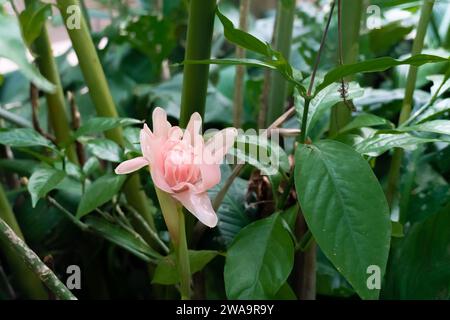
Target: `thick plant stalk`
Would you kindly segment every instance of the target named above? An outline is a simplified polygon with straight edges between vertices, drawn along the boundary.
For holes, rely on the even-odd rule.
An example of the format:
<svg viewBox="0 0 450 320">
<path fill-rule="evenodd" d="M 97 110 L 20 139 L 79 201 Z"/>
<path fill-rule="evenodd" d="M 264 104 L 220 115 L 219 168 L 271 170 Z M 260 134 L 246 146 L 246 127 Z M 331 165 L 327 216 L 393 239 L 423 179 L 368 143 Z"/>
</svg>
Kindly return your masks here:
<svg viewBox="0 0 450 320">
<path fill-rule="evenodd" d="M 80 16 L 80 29 L 70 29 L 66 23 L 67 29 L 79 61 L 80 66 L 98 115 L 106 117 L 118 117 L 117 111 L 102 67 L 84 18 Z M 154 228 L 154 223 L 151 211 L 144 192 L 143 191 L 137 174 L 130 176 L 124 187 L 124 192 L 128 201 L 144 218 L 151 227 Z M 105 132 L 106 137 L 114 141 L 120 145 L 124 145 L 124 141 L 122 129 L 118 127 Z M 72 5 L 79 6 L 78 0 L 58 0 L 57 3 L 65 22 L 69 17 L 66 9 Z"/>
<path fill-rule="evenodd" d="M 350 64 L 358 61 L 359 49 L 359 39 L 363 5 L 363 0 L 354 0 L 350 1 L 342 0 L 338 3 L 342 6 L 337 8 L 341 13 L 342 28 L 338 28 L 341 32 L 342 62 L 344 64 Z M 332 108 L 330 123 L 330 136 L 335 134 L 351 120 L 351 109 L 343 102 L 341 102 Z M 347 77 L 346 81 L 350 81 L 352 79 Z"/>
<path fill-rule="evenodd" d="M 189 16 L 185 60 L 202 60 L 210 58 L 213 29 L 216 4 L 216 0 L 191 0 L 189 6 Z M 182 96 L 180 114 L 180 127 L 184 128 L 189 121 L 190 117 L 194 112 L 198 112 L 202 117 L 204 116 L 207 91 L 209 76 L 209 65 L 191 64 L 186 64 L 184 70 Z"/>
<path fill-rule="evenodd" d="M 278 1 L 278 7 L 274 39 L 274 46 L 276 50 L 280 51 L 287 60 L 289 60 L 292 40 L 293 28 L 295 14 L 296 0 L 290 0 L 288 1 Z M 274 121 L 283 114 L 287 95 L 288 93 L 288 83 L 280 73 L 273 71 L 271 76 L 270 85 L 271 83 L 268 100 L 268 109 L 266 117 L 266 126 L 270 125 Z"/>
<path fill-rule="evenodd" d="M 191 280 L 189 258 L 186 234 L 185 214 L 182 206 L 179 205 L 170 195 L 156 187 L 155 189 L 164 219 L 171 237 L 171 240 L 175 250 L 177 267 L 180 279 L 180 291 L 182 300 L 188 300 L 191 296 L 191 290 L 190 288 Z"/>
<path fill-rule="evenodd" d="M 419 23 L 417 29 L 416 36 L 414 40 L 411 54 L 416 55 L 422 53 L 425 38 L 433 10 L 435 0 L 425 0 L 422 6 Z M 400 170 L 403 157 L 403 149 L 395 149 L 390 168 L 386 193 L 387 201 L 391 208 L 397 191 L 398 181 L 400 177 Z M 412 108 L 418 68 L 414 66 L 410 66 L 405 89 L 405 95 L 398 123 L 400 125 L 407 121 L 410 116 Z M 403 223 L 404 217 L 400 216 L 400 223 Z"/>
<path fill-rule="evenodd" d="M 242 65 L 236 66 L 235 81 L 234 101 L 233 116 L 233 124 L 235 128 L 239 128 L 241 125 L 241 121 L 243 109 L 244 101 L 244 79 L 246 68 Z M 247 23 L 249 13 L 250 5 L 251 0 L 241 0 L 240 6 L 240 10 L 239 29 L 246 31 L 248 22 Z M 245 54 L 246 52 L 244 48 L 237 46 L 236 51 L 236 58 L 240 59 L 245 58 Z"/>
<path fill-rule="evenodd" d="M 66 105 L 63 91 L 57 67 L 53 54 L 47 30 L 45 26 L 44 26 L 39 37 L 36 40 L 34 44 L 34 50 L 37 55 L 37 62 L 40 71 L 44 77 L 54 84 L 56 89 L 54 93 L 46 93 L 46 98 L 47 102 L 49 119 L 55 135 L 56 141 L 59 145 L 66 145 L 67 151 L 67 155 L 70 161 L 74 163 L 78 163 L 78 160 L 74 143 L 70 143 L 71 137 L 69 123 L 66 111 Z"/>
<path fill-rule="evenodd" d="M 13 272 L 15 282 L 26 297 L 30 299 L 37 299 L 41 300 L 48 299 L 48 295 L 44 287 L 38 277 L 31 272 L 21 257 L 16 251 L 12 249 L 8 241 L 4 237 L 0 235 L 0 246 L 6 257 L 8 264 Z M 14 214 L 7 199 L 2 185 L 0 183 L 0 220 L 5 224 L 9 225 L 9 227 L 17 236 L 23 240 L 23 236 Z"/>
<path fill-rule="evenodd" d="M 1 241 L 7 244 L 24 262 L 33 273 L 40 278 L 53 293 L 61 300 L 76 300 L 76 298 L 70 291 L 56 276 L 24 242 L 3 219 L 0 218 L 0 237 Z"/>
<path fill-rule="evenodd" d="M 180 278 L 180 284 L 181 300 L 189 300 L 191 296 L 191 291 L 190 287 L 191 283 L 190 266 L 189 256 L 186 236 L 185 223 L 183 208 L 179 206 L 178 210 L 179 232 L 179 243 L 175 244 L 176 248 L 177 261 Z"/>
</svg>

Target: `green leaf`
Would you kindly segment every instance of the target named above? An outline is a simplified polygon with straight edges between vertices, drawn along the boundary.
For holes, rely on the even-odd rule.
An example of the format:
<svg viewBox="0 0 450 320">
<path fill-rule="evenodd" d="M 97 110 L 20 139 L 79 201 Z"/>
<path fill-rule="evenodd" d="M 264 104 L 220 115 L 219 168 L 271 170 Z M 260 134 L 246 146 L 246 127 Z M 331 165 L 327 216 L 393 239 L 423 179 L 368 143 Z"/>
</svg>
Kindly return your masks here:
<svg viewBox="0 0 450 320">
<path fill-rule="evenodd" d="M 309 107 L 307 129 L 307 136 L 309 136 L 312 130 L 324 122 L 328 125 L 329 121 L 323 121 L 328 119 L 324 116 L 334 105 L 342 100 L 341 94 L 339 92 L 341 85 L 337 84 L 334 84 L 329 86 L 312 99 Z M 348 97 L 349 100 L 363 96 L 364 90 L 357 83 L 353 82 L 349 84 Z M 300 96 L 296 94 L 296 110 L 300 120 L 300 122 L 303 115 L 304 99 Z"/>
<path fill-rule="evenodd" d="M 409 148 L 413 148 L 420 144 L 440 141 L 436 139 L 423 138 L 414 136 L 408 133 L 380 133 L 382 134 L 377 134 L 356 144 L 355 148 L 359 153 L 374 157 L 378 156 L 391 149 L 396 147 L 405 149 Z"/>
<path fill-rule="evenodd" d="M 427 80 L 431 80 L 433 84 L 431 88 L 430 87 L 431 95 L 436 98 L 437 98 L 444 94 L 445 93 L 450 89 L 450 80 L 448 76 L 446 75 L 430 75 L 432 76 L 427 76 Z"/>
<path fill-rule="evenodd" d="M 406 132 L 410 131 L 413 131 L 428 132 L 440 134 L 450 135 L 450 120 L 435 120 L 431 121 L 425 122 L 411 126 L 401 128 L 396 130 Z"/>
<path fill-rule="evenodd" d="M 33 172 L 31 176 L 27 187 L 32 199 L 32 205 L 34 209 L 39 199 L 45 197 L 47 193 L 56 188 L 56 187 L 63 179 L 66 175 L 64 171 L 56 170 L 52 168 L 40 168 Z"/>
<path fill-rule="evenodd" d="M 0 57 L 2 57 L 12 61 L 19 67 L 21 72 L 39 88 L 47 92 L 53 92 L 55 86 L 51 83 L 40 74 L 34 65 L 29 62 L 26 55 L 27 48 L 23 40 L 19 24 L 16 18 L 1 11 L 0 12 L 0 30 L 3 30 L 2 35 L 0 38 Z"/>
<path fill-rule="evenodd" d="M 222 14 L 218 7 L 216 13 L 224 28 L 224 34 L 226 39 L 231 42 L 248 50 L 256 52 L 264 56 L 269 57 L 271 56 L 271 49 L 268 44 L 263 42 L 257 38 L 250 34 L 241 30 L 235 28 L 232 22 L 226 16 Z"/>
<path fill-rule="evenodd" d="M 43 146 L 55 149 L 55 147 L 52 142 L 47 139 L 41 135 L 33 129 L 27 128 L 17 128 L 13 129 L 8 129 L 4 131 L 0 131 L 0 143 L 6 145 L 13 147 L 26 147 Z"/>
<path fill-rule="evenodd" d="M 426 107 L 426 109 L 422 114 L 417 117 L 417 122 L 420 123 L 428 121 L 440 115 L 441 115 L 450 110 L 450 98 L 449 98 L 442 100 L 430 106 Z"/>
<path fill-rule="evenodd" d="M 450 297 L 450 253 L 449 249 L 450 239 L 450 232 L 448 232 L 450 224 L 450 205 L 445 205 L 440 212 L 431 216 L 424 221 L 413 225 L 404 238 L 399 239 L 394 243 L 387 274 L 385 289 L 383 292 L 383 298 L 391 299 L 412 300 L 426 300 L 437 299 L 448 300 Z"/>
<path fill-rule="evenodd" d="M 362 73 L 381 72 L 393 67 L 401 65 L 411 65 L 417 67 L 427 63 L 445 62 L 449 59 L 431 55 L 419 54 L 404 60 L 399 60 L 389 57 L 383 57 L 347 65 L 337 67 L 326 74 L 322 83 L 317 86 L 314 95 L 315 96 L 322 90 L 331 84 L 341 79 L 354 74 Z"/>
<path fill-rule="evenodd" d="M 273 299 L 279 291 L 287 279 L 293 267 L 294 253 L 294 247 L 289 234 L 282 224 L 278 213 L 263 219 L 255 222 L 242 229 L 229 249 L 227 253 L 226 261 L 224 271 L 224 276 L 226 292 L 229 299 Z"/>
<path fill-rule="evenodd" d="M 76 138 L 86 135 L 90 135 L 100 133 L 109 130 L 113 129 L 120 126 L 126 126 L 138 124 L 142 124 L 142 121 L 130 118 L 122 118 L 100 117 L 94 117 L 96 118 L 91 118 L 82 125 L 74 134 Z"/>
<path fill-rule="evenodd" d="M 170 254 L 159 261 L 153 277 L 152 283 L 156 283 L 166 285 L 171 285 L 176 284 L 180 282 L 178 269 L 176 263 L 176 258 L 174 254 Z M 220 253 L 216 251 L 207 250 L 203 250 L 199 251 L 189 250 L 190 271 L 192 275 L 197 272 L 202 270 L 209 262 Z"/>
<path fill-rule="evenodd" d="M 296 300 L 298 299 L 296 295 L 293 290 L 287 282 L 280 288 L 280 289 L 277 293 L 274 298 L 274 300 Z"/>
<path fill-rule="evenodd" d="M 89 216 L 84 223 L 92 229 L 97 234 L 131 253 L 146 262 L 150 262 L 154 259 L 160 259 L 162 256 L 149 246 L 143 239 L 116 225 L 109 222 L 104 219 L 93 216 Z"/>
<path fill-rule="evenodd" d="M 241 178 L 237 177 L 229 189 L 216 213 L 218 214 L 219 220 L 217 228 L 226 246 L 230 245 L 240 230 L 253 221 L 246 212 L 245 204 L 246 202 L 246 194 L 248 186 L 248 181 Z M 231 173 L 230 167 L 222 164 L 221 169 L 222 182 L 211 189 L 208 193 L 211 199 L 214 199 L 217 194 L 222 187 L 224 183 Z"/>
<path fill-rule="evenodd" d="M 76 216 L 80 218 L 112 199 L 120 190 L 122 186 L 126 179 L 126 176 L 122 175 L 109 174 L 101 177 L 88 186 L 80 201 L 77 212 Z"/>
<path fill-rule="evenodd" d="M 261 136 L 247 134 L 245 135 L 239 135 L 236 140 L 236 147 L 230 149 L 229 154 L 235 156 L 239 162 L 237 163 L 247 163 L 259 169 L 265 175 L 271 175 L 275 174 L 280 170 L 287 173 L 290 169 L 288 157 L 284 150 L 273 140 L 269 140 Z"/>
<path fill-rule="evenodd" d="M 22 34 L 26 43 L 28 47 L 38 38 L 44 26 L 47 19 L 51 13 L 51 4 L 44 4 L 38 1 L 36 1 L 31 4 L 27 6 L 25 10 L 20 13 L 19 18 L 22 30 Z"/>
<path fill-rule="evenodd" d="M 250 59 L 242 58 L 244 59 L 230 58 L 224 59 L 216 59 L 194 60 L 186 60 L 181 64 L 205 64 L 228 65 L 241 65 L 255 67 L 260 67 L 267 68 L 275 70 L 277 69 L 275 63 L 268 61 L 263 61 L 255 59 Z"/>
<path fill-rule="evenodd" d="M 311 231 L 319 246 L 341 274 L 349 281 L 361 298 L 366 299 L 378 299 L 379 289 L 370 290 L 367 286 L 367 267 L 374 265 L 378 266 L 383 277 L 389 253 L 391 230 L 388 206 L 382 188 L 367 162 L 349 146 L 336 141 L 325 140 L 313 145 L 303 145 L 296 150 L 295 183 L 298 197 L 304 216 Z"/>
<path fill-rule="evenodd" d="M 113 162 L 121 162 L 123 154 L 122 148 L 118 144 L 111 140 L 103 138 L 104 139 L 92 139 L 87 142 L 86 146 L 88 151 L 97 157 L 101 159 Z"/>
<path fill-rule="evenodd" d="M 341 133 L 365 127 L 383 126 L 391 128 L 395 127 L 394 126 L 390 121 L 386 119 L 372 114 L 366 113 L 362 113 L 355 117 L 353 120 L 340 130 L 340 134 Z"/>
</svg>

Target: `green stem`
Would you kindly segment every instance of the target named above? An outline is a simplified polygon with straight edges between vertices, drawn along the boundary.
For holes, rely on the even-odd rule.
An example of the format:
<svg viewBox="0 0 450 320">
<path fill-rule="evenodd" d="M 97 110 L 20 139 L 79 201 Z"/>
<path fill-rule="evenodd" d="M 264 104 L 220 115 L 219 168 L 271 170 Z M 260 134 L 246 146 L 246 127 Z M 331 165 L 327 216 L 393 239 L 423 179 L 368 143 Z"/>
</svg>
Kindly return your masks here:
<svg viewBox="0 0 450 320">
<path fill-rule="evenodd" d="M 62 300 L 76 300 L 76 298 L 70 291 L 40 259 L 11 228 L 4 220 L 0 218 L 0 239 L 9 245 L 12 249 L 25 263 L 31 271 L 43 281 L 46 285 L 56 296 Z"/>
<path fill-rule="evenodd" d="M 301 127 L 300 138 L 299 137 L 300 143 L 304 144 L 306 141 L 306 135 L 309 110 L 310 102 L 311 102 L 311 98 L 307 97 L 305 99 L 303 114 L 302 117 Z"/>
<path fill-rule="evenodd" d="M 425 38 L 432 13 L 435 0 L 428 0 L 423 3 L 419 23 L 417 29 L 416 36 L 414 40 L 411 54 L 416 55 L 422 53 Z M 387 201 L 391 208 L 397 192 L 398 185 L 398 181 L 400 177 L 400 171 L 404 153 L 402 149 L 395 149 L 390 168 L 388 178 L 388 182 L 386 192 Z M 412 110 L 413 100 L 417 77 L 418 68 L 410 65 L 405 90 L 405 96 L 400 115 L 398 124 L 401 125 L 409 119 Z M 401 216 L 399 222 L 403 223 L 404 217 Z"/>
<path fill-rule="evenodd" d="M 241 127 L 241 122 L 244 100 L 244 81 L 246 68 L 242 65 L 236 66 L 235 87 L 234 95 L 233 118 L 233 123 L 235 128 Z M 247 29 L 247 20 L 249 12 L 251 0 L 241 0 L 240 11 L 239 28 L 244 31 L 248 30 Z M 236 49 L 236 58 L 240 59 L 245 58 L 246 52 L 244 48 L 237 46 Z"/>
<path fill-rule="evenodd" d="M 276 21 L 274 45 L 275 49 L 281 52 L 284 57 L 289 61 L 292 39 L 293 28 L 295 13 L 296 1 L 292 0 L 287 1 L 278 1 L 278 8 Z M 271 75 L 268 108 L 266 123 L 267 126 L 274 121 L 283 113 L 288 92 L 288 83 L 280 73 L 274 71 Z"/>
<path fill-rule="evenodd" d="M 178 267 L 180 278 L 180 288 L 181 296 L 182 300 L 189 300 L 191 295 L 191 291 L 190 286 L 191 282 L 189 257 L 186 236 L 185 228 L 184 213 L 181 206 L 178 209 L 179 233 L 179 243 L 175 244 L 177 259 Z"/>
<path fill-rule="evenodd" d="M 48 299 L 48 295 L 44 287 L 38 277 L 32 273 L 30 271 L 18 252 L 12 249 L 8 240 L 1 233 L 0 238 L 0 244 L 11 270 L 13 271 L 15 282 L 27 298 L 41 300 Z M 17 235 L 15 236 L 24 239 L 24 238 L 7 198 L 2 185 L 0 185 L 0 219 L 2 223 L 9 225 L 9 229 Z"/>
<path fill-rule="evenodd" d="M 358 61 L 359 49 L 359 39 L 363 5 L 363 0 L 353 0 L 351 1 L 339 1 L 340 21 L 343 22 L 339 28 L 340 38 L 340 47 L 342 55 L 342 64 L 350 64 Z M 332 109 L 330 121 L 330 136 L 334 135 L 351 120 L 351 110 L 344 102 L 340 102 Z M 352 80 L 349 77 L 347 81 Z"/>
<path fill-rule="evenodd" d="M 55 135 L 56 141 L 58 144 L 66 146 L 67 150 L 67 155 L 70 161 L 74 163 L 78 163 L 78 159 L 76 153 L 75 144 L 71 143 L 71 132 L 66 111 L 66 105 L 63 91 L 56 63 L 53 54 L 47 30 L 45 26 L 44 26 L 39 37 L 36 40 L 34 44 L 34 50 L 37 55 L 37 62 L 40 71 L 44 77 L 54 84 L 56 89 L 54 93 L 46 93 L 46 98 L 47 102 L 49 119 Z"/>
<path fill-rule="evenodd" d="M 213 29 L 216 5 L 216 0 L 190 0 L 189 9 L 189 16 L 185 60 L 202 60 L 210 58 Z M 194 112 L 199 112 L 202 117 L 204 116 L 207 91 L 209 76 L 209 65 L 191 64 L 186 64 L 184 68 L 183 84 L 180 115 L 180 127 L 185 128 L 191 116 Z"/>
<path fill-rule="evenodd" d="M 71 29 L 65 23 L 75 51 L 78 57 L 79 63 L 91 97 L 96 109 L 97 115 L 107 117 L 117 117 L 118 115 L 106 78 L 85 20 L 83 16 L 80 17 L 80 29 L 75 28 Z M 144 218 L 151 227 L 154 228 L 154 222 L 150 207 L 139 180 L 139 176 L 136 174 L 129 177 L 124 187 L 124 193 L 128 201 Z M 105 132 L 106 137 L 114 141 L 120 145 L 124 145 L 123 130 L 118 127 Z M 79 6 L 78 0 L 58 0 L 57 3 L 64 20 L 67 21 L 69 17 L 67 12 L 67 8 L 72 5 Z"/>
</svg>

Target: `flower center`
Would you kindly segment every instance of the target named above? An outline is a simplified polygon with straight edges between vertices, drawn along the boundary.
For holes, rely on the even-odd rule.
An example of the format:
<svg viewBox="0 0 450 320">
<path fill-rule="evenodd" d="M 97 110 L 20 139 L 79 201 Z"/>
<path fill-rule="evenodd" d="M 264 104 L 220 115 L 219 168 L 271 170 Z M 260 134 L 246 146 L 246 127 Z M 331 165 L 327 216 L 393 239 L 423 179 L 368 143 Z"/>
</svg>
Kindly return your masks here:
<svg viewBox="0 0 450 320">
<path fill-rule="evenodd" d="M 194 151 L 191 145 L 184 143 L 181 141 L 175 145 L 166 153 L 164 163 L 164 173 L 166 180 L 171 187 L 173 187 L 181 183 L 186 183 L 195 184 L 199 179 L 199 170 L 194 163 Z"/>
</svg>

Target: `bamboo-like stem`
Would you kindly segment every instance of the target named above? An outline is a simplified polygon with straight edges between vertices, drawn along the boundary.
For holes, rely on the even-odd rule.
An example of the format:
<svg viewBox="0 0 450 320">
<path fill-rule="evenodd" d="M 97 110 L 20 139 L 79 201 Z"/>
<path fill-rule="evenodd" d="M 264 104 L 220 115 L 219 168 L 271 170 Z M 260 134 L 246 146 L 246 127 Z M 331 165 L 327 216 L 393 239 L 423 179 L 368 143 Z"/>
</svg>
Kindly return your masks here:
<svg viewBox="0 0 450 320">
<path fill-rule="evenodd" d="M 244 80 L 246 68 L 242 65 L 236 65 L 235 82 L 234 100 L 233 113 L 233 124 L 235 128 L 241 127 L 241 121 L 244 102 Z M 239 29 L 246 31 L 248 22 L 247 23 L 249 13 L 250 5 L 251 0 L 241 0 L 240 6 L 240 10 Z M 245 58 L 246 50 L 238 45 L 236 48 L 236 58 L 240 59 Z"/>
<path fill-rule="evenodd" d="M 363 5 L 363 0 L 343 1 L 339 0 L 338 7 L 339 13 L 339 35 L 340 41 L 339 45 L 340 49 L 340 63 L 345 64 L 349 64 L 357 62 L 359 53 L 359 39 Z M 341 102 L 332 108 L 330 122 L 330 135 L 334 135 L 351 120 L 351 109 L 347 106 L 345 102 Z M 352 80 L 351 78 L 347 78 L 346 81 Z"/>
<path fill-rule="evenodd" d="M 55 91 L 52 93 L 45 93 L 48 109 L 48 114 L 51 126 L 54 132 L 57 144 L 66 147 L 66 152 L 69 160 L 74 163 L 78 163 L 75 147 L 71 142 L 71 132 L 67 115 L 64 95 L 58 70 L 51 46 L 47 29 L 45 25 L 44 25 L 39 36 L 35 41 L 33 45 L 33 50 L 37 56 L 36 62 L 42 75 L 55 86 Z M 34 1 L 32 0 L 25 0 L 26 7 L 32 5 Z"/>
<path fill-rule="evenodd" d="M 288 1 L 278 1 L 278 5 L 274 41 L 274 46 L 276 50 L 280 51 L 287 60 L 289 60 L 291 47 L 294 21 L 296 4 L 296 0 L 290 0 Z M 285 78 L 279 73 L 275 71 L 272 71 L 270 85 L 271 83 L 268 100 L 268 111 L 266 117 L 266 125 L 268 125 L 277 119 L 284 111 L 289 85 Z"/>
<path fill-rule="evenodd" d="M 422 6 L 419 23 L 417 29 L 416 36 L 414 40 L 411 54 L 416 55 L 422 53 L 425 38 L 433 10 L 435 0 L 425 0 Z M 400 171 L 404 152 L 403 149 L 395 149 L 390 168 L 388 178 L 388 182 L 386 191 L 386 195 L 388 203 L 391 208 L 397 192 L 398 182 L 400 175 Z M 398 123 L 400 125 L 407 121 L 411 113 L 412 108 L 418 68 L 414 66 L 410 66 L 405 89 L 405 95 Z M 399 222 L 403 223 L 405 217 L 401 216 Z"/>
<path fill-rule="evenodd" d="M 44 287 L 38 277 L 31 272 L 30 271 L 18 252 L 12 249 L 8 241 L 0 235 L 0 244 L 11 270 L 13 271 L 15 282 L 17 285 L 27 298 L 32 299 L 37 299 L 41 300 L 48 299 L 48 295 Z M 0 218 L 3 223 L 7 224 L 12 231 L 20 238 L 23 240 L 24 238 L 13 212 L 8 201 L 2 185 L 0 183 Z"/>
<path fill-rule="evenodd" d="M 91 30 L 92 32 L 92 24 L 91 24 L 89 12 L 87 6 L 85 2 L 85 0 L 80 0 L 80 3 L 83 15 L 84 15 L 84 20 L 85 18 L 87 26 L 90 32 Z"/>
<path fill-rule="evenodd" d="M 185 59 L 188 60 L 202 60 L 210 58 L 213 29 L 216 5 L 216 0 L 191 0 L 189 6 L 189 15 Z M 191 64 L 186 64 L 184 68 L 182 95 L 180 114 L 180 127 L 185 128 L 191 116 L 194 112 L 198 112 L 203 118 L 205 110 L 205 106 L 209 76 L 209 65 Z"/>
<path fill-rule="evenodd" d="M 175 244 L 176 255 L 177 257 L 177 262 L 180 278 L 180 284 L 181 300 L 189 300 L 191 296 L 191 281 L 190 266 L 189 255 L 186 237 L 184 212 L 181 206 L 178 209 L 179 233 L 179 242 Z"/>
<path fill-rule="evenodd" d="M 25 263 L 30 270 L 44 282 L 49 289 L 61 300 L 76 300 L 76 298 L 70 291 L 56 276 L 24 242 L 2 218 L 0 218 L 0 239 L 10 247 Z"/>
<path fill-rule="evenodd" d="M 70 29 L 66 23 L 67 29 L 79 61 L 80 66 L 98 115 L 106 117 L 118 117 L 117 111 L 109 88 L 108 83 L 84 18 L 82 15 L 80 18 L 80 29 Z M 128 201 L 144 218 L 151 227 L 154 228 L 154 223 L 152 214 L 144 192 L 139 181 L 139 176 L 136 174 L 129 177 L 124 187 L 124 193 Z M 106 137 L 114 141 L 120 145 L 124 144 L 122 128 L 118 127 L 105 132 Z M 58 0 L 57 3 L 65 22 L 69 17 L 66 9 L 71 5 L 79 6 L 78 0 Z"/>
</svg>

